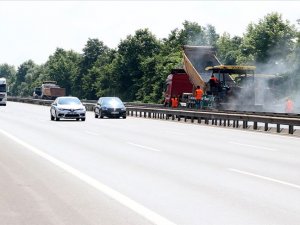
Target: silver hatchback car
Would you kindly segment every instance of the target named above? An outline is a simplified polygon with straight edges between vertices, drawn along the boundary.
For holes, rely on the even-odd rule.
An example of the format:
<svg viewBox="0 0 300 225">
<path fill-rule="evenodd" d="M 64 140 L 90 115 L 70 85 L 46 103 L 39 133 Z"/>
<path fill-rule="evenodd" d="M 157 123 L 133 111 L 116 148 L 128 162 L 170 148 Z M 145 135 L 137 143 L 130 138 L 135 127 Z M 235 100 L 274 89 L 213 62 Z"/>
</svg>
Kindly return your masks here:
<svg viewBox="0 0 300 225">
<path fill-rule="evenodd" d="M 80 119 L 85 122 L 86 114 L 86 109 L 85 107 L 77 97 L 58 97 L 52 104 L 50 110 L 50 116 L 51 120 L 55 120 L 57 121 L 61 119 L 61 118 L 66 119 L 76 119 L 77 121 Z"/>
</svg>

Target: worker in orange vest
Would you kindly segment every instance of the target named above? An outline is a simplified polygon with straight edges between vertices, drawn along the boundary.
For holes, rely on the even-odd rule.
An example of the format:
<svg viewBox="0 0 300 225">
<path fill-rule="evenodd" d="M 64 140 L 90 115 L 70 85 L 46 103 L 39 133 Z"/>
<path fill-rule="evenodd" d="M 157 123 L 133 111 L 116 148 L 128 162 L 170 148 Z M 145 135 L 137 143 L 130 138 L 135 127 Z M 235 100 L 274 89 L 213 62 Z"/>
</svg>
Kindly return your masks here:
<svg viewBox="0 0 300 225">
<path fill-rule="evenodd" d="M 285 112 L 288 113 L 292 113 L 294 109 L 294 105 L 293 101 L 289 98 L 288 97 L 286 103 L 285 108 Z"/>
<path fill-rule="evenodd" d="M 171 104 L 172 108 L 177 108 L 178 106 L 178 104 L 179 102 L 177 97 L 173 97 L 171 100 Z"/>
<path fill-rule="evenodd" d="M 203 90 L 199 87 L 201 86 L 197 86 L 197 88 L 196 88 L 194 96 L 196 101 L 196 107 L 197 109 L 201 108 L 201 102 L 203 94 Z"/>
<path fill-rule="evenodd" d="M 210 79 L 209 82 L 210 86 L 210 90 L 214 96 L 215 95 L 216 95 L 218 91 L 220 84 L 218 79 L 212 74 Z"/>
</svg>

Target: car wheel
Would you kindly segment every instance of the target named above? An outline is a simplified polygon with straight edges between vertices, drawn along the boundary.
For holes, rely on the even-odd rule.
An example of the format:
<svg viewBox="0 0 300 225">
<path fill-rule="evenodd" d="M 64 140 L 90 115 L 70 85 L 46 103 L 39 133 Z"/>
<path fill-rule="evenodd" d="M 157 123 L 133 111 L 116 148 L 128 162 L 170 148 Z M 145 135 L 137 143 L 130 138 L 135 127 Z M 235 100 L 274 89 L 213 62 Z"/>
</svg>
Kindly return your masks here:
<svg viewBox="0 0 300 225">
<path fill-rule="evenodd" d="M 61 119 L 59 118 L 58 118 L 56 113 L 55 112 L 56 117 L 55 115 L 55 120 L 58 121 Z"/>
<path fill-rule="evenodd" d="M 52 121 L 54 121 L 54 117 L 50 111 L 51 122 Z"/>
<path fill-rule="evenodd" d="M 123 119 L 126 119 L 126 116 L 123 116 Z"/>
<path fill-rule="evenodd" d="M 102 112 L 100 110 L 99 112 L 99 117 L 102 118 L 103 118 Z"/>
<path fill-rule="evenodd" d="M 87 119 L 85 118 L 81 118 L 82 121 L 85 121 Z"/>
<path fill-rule="evenodd" d="M 95 118 L 98 118 L 98 116 L 95 112 Z"/>
<path fill-rule="evenodd" d="M 79 121 L 79 118 L 76 118 L 76 121 Z"/>
</svg>

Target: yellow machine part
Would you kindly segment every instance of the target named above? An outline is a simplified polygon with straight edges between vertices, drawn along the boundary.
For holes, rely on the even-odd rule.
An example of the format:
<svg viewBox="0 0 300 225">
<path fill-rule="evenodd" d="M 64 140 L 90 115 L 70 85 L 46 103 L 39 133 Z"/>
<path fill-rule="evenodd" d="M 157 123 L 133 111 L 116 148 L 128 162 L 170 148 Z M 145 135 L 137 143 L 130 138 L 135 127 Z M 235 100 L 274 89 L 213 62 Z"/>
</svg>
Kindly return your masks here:
<svg viewBox="0 0 300 225">
<path fill-rule="evenodd" d="M 188 58 L 185 53 L 183 53 L 184 65 L 184 69 L 189 76 L 191 82 L 194 86 L 195 87 L 199 86 L 203 89 L 205 89 L 206 85 L 205 81 L 203 80 L 201 76 L 194 67 Z"/>
</svg>

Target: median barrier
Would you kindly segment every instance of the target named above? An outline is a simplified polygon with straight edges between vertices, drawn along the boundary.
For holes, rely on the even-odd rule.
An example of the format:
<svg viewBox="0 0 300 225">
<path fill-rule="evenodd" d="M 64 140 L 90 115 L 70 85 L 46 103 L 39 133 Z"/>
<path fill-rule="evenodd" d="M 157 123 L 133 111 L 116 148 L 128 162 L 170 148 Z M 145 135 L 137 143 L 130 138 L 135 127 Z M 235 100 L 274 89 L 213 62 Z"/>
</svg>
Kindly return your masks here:
<svg viewBox="0 0 300 225">
<path fill-rule="evenodd" d="M 300 117 L 291 117 L 293 118 L 268 115 L 260 115 L 235 113 L 213 112 L 180 110 L 165 108 L 167 109 L 162 109 L 139 107 L 133 107 L 129 106 L 127 109 L 127 115 L 130 116 L 149 118 L 181 121 L 195 123 L 195 121 L 198 123 L 202 123 L 217 126 L 230 127 L 235 128 L 250 129 L 249 123 L 254 124 L 250 127 L 254 130 L 259 130 L 258 123 L 264 123 L 263 131 L 270 131 L 270 124 L 275 124 L 277 133 L 283 132 L 282 125 L 288 126 L 288 134 L 294 134 L 296 126 L 300 126 Z"/>
</svg>

